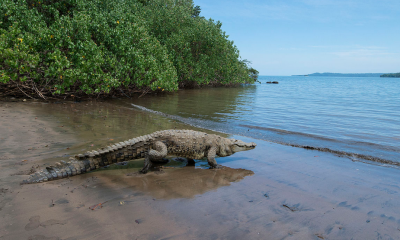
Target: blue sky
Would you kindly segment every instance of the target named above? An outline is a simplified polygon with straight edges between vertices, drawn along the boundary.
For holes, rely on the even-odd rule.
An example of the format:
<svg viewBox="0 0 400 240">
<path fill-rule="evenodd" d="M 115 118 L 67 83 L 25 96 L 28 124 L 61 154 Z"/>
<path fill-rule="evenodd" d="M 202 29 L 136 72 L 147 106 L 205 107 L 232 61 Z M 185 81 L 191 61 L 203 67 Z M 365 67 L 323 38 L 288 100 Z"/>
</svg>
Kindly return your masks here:
<svg viewBox="0 0 400 240">
<path fill-rule="evenodd" d="M 260 71 L 260 75 L 282 75 L 305 74 L 317 72 L 364 73 L 379 73 L 400 72 L 400 0 L 268 0 L 264 1 L 256 0 L 241 1 L 237 0 L 194 0 L 195 5 L 201 6 L 201 16 L 221 21 L 223 29 L 238 48 L 242 58 L 250 60 L 253 67 Z"/>
</svg>

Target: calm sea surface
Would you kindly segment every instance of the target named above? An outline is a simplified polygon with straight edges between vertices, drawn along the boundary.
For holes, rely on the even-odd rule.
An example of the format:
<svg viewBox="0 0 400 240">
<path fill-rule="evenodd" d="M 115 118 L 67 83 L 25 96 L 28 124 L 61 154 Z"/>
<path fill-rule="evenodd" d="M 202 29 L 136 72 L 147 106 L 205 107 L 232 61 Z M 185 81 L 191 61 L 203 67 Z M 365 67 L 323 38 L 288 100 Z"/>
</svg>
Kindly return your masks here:
<svg viewBox="0 0 400 240">
<path fill-rule="evenodd" d="M 163 94 L 157 98 L 147 96 L 129 101 L 124 100 L 119 103 L 130 107 L 141 106 L 147 111 L 157 111 L 168 115 L 171 120 L 176 120 L 204 128 L 276 142 L 293 145 L 305 145 L 313 147 L 328 148 L 334 151 L 342 151 L 348 153 L 354 153 L 354 159 L 358 158 L 360 154 L 400 162 L 400 79 L 365 77 L 367 78 L 347 77 L 271 77 L 263 76 L 259 78 L 262 83 L 235 88 L 214 88 L 179 91 L 171 94 Z M 280 84 L 266 84 L 267 81 L 278 81 Z"/>
</svg>

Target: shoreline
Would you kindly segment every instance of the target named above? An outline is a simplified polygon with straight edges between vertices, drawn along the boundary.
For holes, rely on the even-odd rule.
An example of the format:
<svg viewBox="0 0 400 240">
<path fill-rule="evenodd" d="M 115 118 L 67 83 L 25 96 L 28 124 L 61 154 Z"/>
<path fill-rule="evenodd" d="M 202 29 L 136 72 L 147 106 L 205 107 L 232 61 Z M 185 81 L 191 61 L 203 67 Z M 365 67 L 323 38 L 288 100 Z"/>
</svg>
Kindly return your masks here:
<svg viewBox="0 0 400 240">
<path fill-rule="evenodd" d="M 390 168 L 357 162 L 328 153 L 307 150 L 239 136 L 233 136 L 245 141 L 255 141 L 258 145 L 254 150 L 237 153 L 231 156 L 216 159 L 225 168 L 216 170 L 203 169 L 201 161 L 197 162 L 196 167 L 180 167 L 165 170 L 164 174 L 151 173 L 138 176 L 130 173 L 135 172 L 141 161 L 131 168 L 104 169 L 64 179 L 38 184 L 18 185 L 29 176 L 16 174 L 27 173 L 33 166 L 50 164 L 74 154 L 81 153 L 94 148 L 163 129 L 178 128 L 198 129 L 152 114 L 123 109 L 106 103 L 94 103 L 90 102 L 57 104 L 33 103 L 8 103 L 0 102 L 1 136 L 8 136 L 1 138 L 0 180 L 0 239 L 96 239 L 140 239 L 159 238 L 186 239 L 190 238 L 205 239 L 227 238 L 232 239 L 371 239 L 387 238 L 399 239 L 400 223 L 399 169 Z M 88 208 L 100 204 L 101 208 L 92 210 Z"/>
<path fill-rule="evenodd" d="M 286 142 L 274 141 L 263 139 L 253 135 L 249 136 L 244 135 L 233 132 L 227 132 L 220 129 L 208 129 L 208 130 L 217 132 L 225 134 L 236 135 L 244 137 L 248 137 L 260 140 L 274 143 L 287 146 L 305 149 L 308 150 L 313 150 L 321 152 L 327 152 L 336 155 L 340 157 L 344 157 L 348 158 L 352 161 L 361 161 L 366 163 L 377 164 L 381 164 L 383 165 L 388 164 L 394 167 L 399 167 L 400 163 L 392 160 L 378 157 L 361 153 L 357 153 L 340 150 L 337 150 L 326 147 L 313 146 L 305 145 L 301 145 L 293 143 Z M 132 106 L 145 112 L 162 116 L 171 119 L 179 121 L 192 127 L 197 127 L 201 129 L 203 125 L 207 125 L 205 120 L 197 119 L 191 119 L 169 114 L 154 110 L 138 105 L 131 103 Z M 240 125 L 238 126 L 247 128 L 251 129 L 268 130 L 270 129 L 257 126 L 245 125 Z"/>
</svg>

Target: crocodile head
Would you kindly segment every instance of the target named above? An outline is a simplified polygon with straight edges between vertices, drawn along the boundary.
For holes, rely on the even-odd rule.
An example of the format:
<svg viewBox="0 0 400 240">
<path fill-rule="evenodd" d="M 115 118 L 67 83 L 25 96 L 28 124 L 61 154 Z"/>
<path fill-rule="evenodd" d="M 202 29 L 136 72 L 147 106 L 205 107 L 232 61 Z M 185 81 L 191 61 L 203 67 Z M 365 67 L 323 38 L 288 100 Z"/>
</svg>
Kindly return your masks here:
<svg viewBox="0 0 400 240">
<path fill-rule="evenodd" d="M 256 147 L 256 143 L 253 142 L 247 143 L 240 140 L 233 139 L 229 139 L 231 140 L 231 147 L 230 145 L 231 150 L 233 153 L 243 151 L 254 149 Z"/>
<path fill-rule="evenodd" d="M 248 143 L 244 142 L 240 140 L 232 139 L 226 139 L 226 140 L 221 143 L 217 152 L 217 155 L 221 157 L 229 156 L 235 153 L 236 152 L 250 150 L 255 148 L 256 146 L 256 144 L 252 142 Z"/>
</svg>

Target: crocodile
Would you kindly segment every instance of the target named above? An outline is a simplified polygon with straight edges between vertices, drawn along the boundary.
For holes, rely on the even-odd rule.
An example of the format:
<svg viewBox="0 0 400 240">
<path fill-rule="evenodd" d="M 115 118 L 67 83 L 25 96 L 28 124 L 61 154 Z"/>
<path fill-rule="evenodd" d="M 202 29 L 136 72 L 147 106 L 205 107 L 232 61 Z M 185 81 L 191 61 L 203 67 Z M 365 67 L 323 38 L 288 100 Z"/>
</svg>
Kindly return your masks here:
<svg viewBox="0 0 400 240">
<path fill-rule="evenodd" d="M 255 148 L 256 144 L 252 142 L 247 143 L 240 140 L 225 138 L 215 134 L 208 134 L 203 132 L 190 130 L 164 130 L 138 137 L 96 150 L 86 152 L 85 154 L 77 154 L 74 158 L 70 158 L 68 162 L 63 160 L 55 164 L 33 174 L 27 180 L 23 180 L 22 184 L 45 182 L 77 175 L 115 163 L 140 158 L 144 158 L 144 167 L 139 171 L 142 173 L 147 173 L 154 163 L 165 163 L 165 156 L 170 155 L 186 158 L 190 162 L 194 162 L 194 159 L 201 159 L 206 158 L 211 169 L 218 167 L 215 157 L 218 156 L 222 157 L 231 155 L 236 152 L 248 150 Z"/>
</svg>

